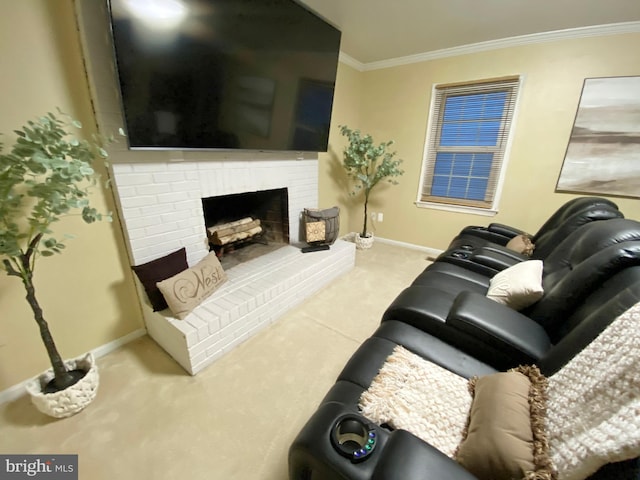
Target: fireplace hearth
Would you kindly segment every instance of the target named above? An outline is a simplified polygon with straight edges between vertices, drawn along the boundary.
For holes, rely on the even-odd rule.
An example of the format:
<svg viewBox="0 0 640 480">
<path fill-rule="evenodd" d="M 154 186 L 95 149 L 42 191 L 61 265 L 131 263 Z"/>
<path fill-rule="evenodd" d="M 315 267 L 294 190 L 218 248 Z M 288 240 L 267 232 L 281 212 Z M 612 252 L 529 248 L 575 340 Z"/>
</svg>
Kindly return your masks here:
<svg viewBox="0 0 640 480">
<path fill-rule="evenodd" d="M 189 265 L 193 265 L 209 253 L 207 226 L 255 216 L 267 225 L 269 245 L 251 244 L 223 257 L 221 262 L 229 280 L 224 285 L 183 320 L 175 319 L 169 311 L 153 312 L 141 295 L 143 313 L 149 335 L 191 374 L 195 374 L 237 345 L 268 325 L 319 289 L 352 268 L 355 262 L 354 244 L 338 240 L 328 251 L 305 253 L 300 252 L 302 215 L 305 208 L 317 208 L 318 160 L 276 159 L 234 159 L 173 162 L 146 162 L 112 163 L 112 169 L 115 189 L 126 231 L 132 266 L 144 263 L 185 247 Z M 236 200 L 241 193 L 250 193 L 249 197 L 260 197 L 262 206 L 239 207 L 243 202 L 232 201 L 205 214 L 203 200 L 221 196 L 225 201 Z M 259 248 L 271 249 L 268 253 L 252 251 Z"/>
</svg>

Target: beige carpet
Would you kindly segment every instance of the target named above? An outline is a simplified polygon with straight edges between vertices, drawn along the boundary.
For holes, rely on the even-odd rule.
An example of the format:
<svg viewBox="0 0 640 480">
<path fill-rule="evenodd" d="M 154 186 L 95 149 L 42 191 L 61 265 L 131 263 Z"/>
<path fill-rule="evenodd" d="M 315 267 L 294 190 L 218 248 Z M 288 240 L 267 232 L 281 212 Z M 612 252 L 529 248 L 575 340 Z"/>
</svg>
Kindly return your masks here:
<svg viewBox="0 0 640 480">
<path fill-rule="evenodd" d="M 332 384 L 351 354 L 377 327 L 383 312 L 389 304 L 428 264 L 426 253 L 377 242 L 370 251 L 357 251 L 356 268 L 194 377 L 189 376 L 147 335 L 100 359 L 101 384 L 96 400 L 83 412 L 69 419 L 53 420 L 37 412 L 26 397 L 0 406 L 0 453 L 79 454 L 79 478 L 83 480 L 175 479 L 240 480 L 287 480 L 287 448 Z"/>
</svg>

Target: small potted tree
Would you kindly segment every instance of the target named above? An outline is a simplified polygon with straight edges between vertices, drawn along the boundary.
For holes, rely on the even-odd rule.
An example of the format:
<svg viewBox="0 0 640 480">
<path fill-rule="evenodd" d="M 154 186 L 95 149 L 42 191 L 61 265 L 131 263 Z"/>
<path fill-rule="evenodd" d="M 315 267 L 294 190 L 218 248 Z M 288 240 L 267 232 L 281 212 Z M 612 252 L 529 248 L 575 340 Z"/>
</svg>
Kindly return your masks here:
<svg viewBox="0 0 640 480">
<path fill-rule="evenodd" d="M 95 396 L 98 384 L 98 375 L 92 353 L 64 362 L 59 354 L 35 292 L 34 275 L 36 262 L 41 258 L 61 253 L 66 246 L 51 230 L 52 225 L 62 217 L 76 211 L 80 212 L 84 221 L 90 223 L 104 218 L 89 202 L 89 190 L 97 183 L 97 175 L 92 164 L 98 159 L 108 157 L 103 145 L 113 140 L 94 136 L 90 141 L 77 139 L 68 132 L 72 127 L 81 128 L 80 124 L 59 111 L 58 116 L 49 113 L 15 131 L 17 138 L 9 153 L 3 153 L 3 146 L 0 142 L 0 256 L 3 268 L 8 276 L 20 278 L 24 286 L 27 300 L 39 329 L 41 337 L 53 368 L 29 382 L 26 387 L 38 409 L 54 417 L 65 417 L 75 414 L 87 405 Z"/>
<path fill-rule="evenodd" d="M 354 181 L 354 189 L 350 195 L 356 195 L 362 191 L 364 196 L 364 215 L 362 231 L 356 235 L 355 243 L 358 248 L 363 249 L 370 248 L 373 243 L 373 234 L 368 231 L 368 203 L 372 191 L 381 181 L 385 180 L 392 184 L 399 184 L 394 178 L 401 175 L 405 172 L 399 168 L 402 160 L 394 158 L 397 153 L 386 150 L 394 143 L 393 141 L 383 142 L 378 145 L 375 144 L 371 135 L 364 135 L 358 130 L 353 130 L 344 125 L 339 126 L 342 135 L 348 138 L 349 142 L 344 151 L 343 165 L 347 173 Z"/>
</svg>

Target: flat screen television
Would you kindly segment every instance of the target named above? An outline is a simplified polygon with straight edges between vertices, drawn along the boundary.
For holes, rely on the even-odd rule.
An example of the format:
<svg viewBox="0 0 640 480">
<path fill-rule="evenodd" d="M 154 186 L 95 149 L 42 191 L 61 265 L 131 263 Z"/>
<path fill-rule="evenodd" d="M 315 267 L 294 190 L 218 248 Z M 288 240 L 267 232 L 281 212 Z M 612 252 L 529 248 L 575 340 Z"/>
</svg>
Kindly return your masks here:
<svg viewBox="0 0 640 480">
<path fill-rule="evenodd" d="M 294 0 L 109 0 L 112 36 L 129 149 L 168 149 L 183 150 L 200 149 L 286 151 L 326 151 L 327 147 L 341 35 L 340 31 Z"/>
</svg>

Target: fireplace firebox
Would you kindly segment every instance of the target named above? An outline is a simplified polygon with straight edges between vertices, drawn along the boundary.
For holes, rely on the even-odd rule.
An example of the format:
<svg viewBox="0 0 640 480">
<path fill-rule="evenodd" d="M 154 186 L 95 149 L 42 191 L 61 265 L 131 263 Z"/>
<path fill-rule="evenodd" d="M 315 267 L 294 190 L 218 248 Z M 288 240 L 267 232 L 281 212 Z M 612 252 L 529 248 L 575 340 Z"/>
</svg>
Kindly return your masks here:
<svg viewBox="0 0 640 480">
<path fill-rule="evenodd" d="M 230 254 L 238 256 L 237 252 L 243 249 L 244 256 L 249 258 L 235 260 L 241 261 L 258 256 L 278 247 L 289 244 L 288 196 L 287 188 L 275 189 L 209 197 L 201 199 L 210 249 L 216 252 L 221 261 Z M 226 258 L 225 263 L 230 261 Z"/>
</svg>

